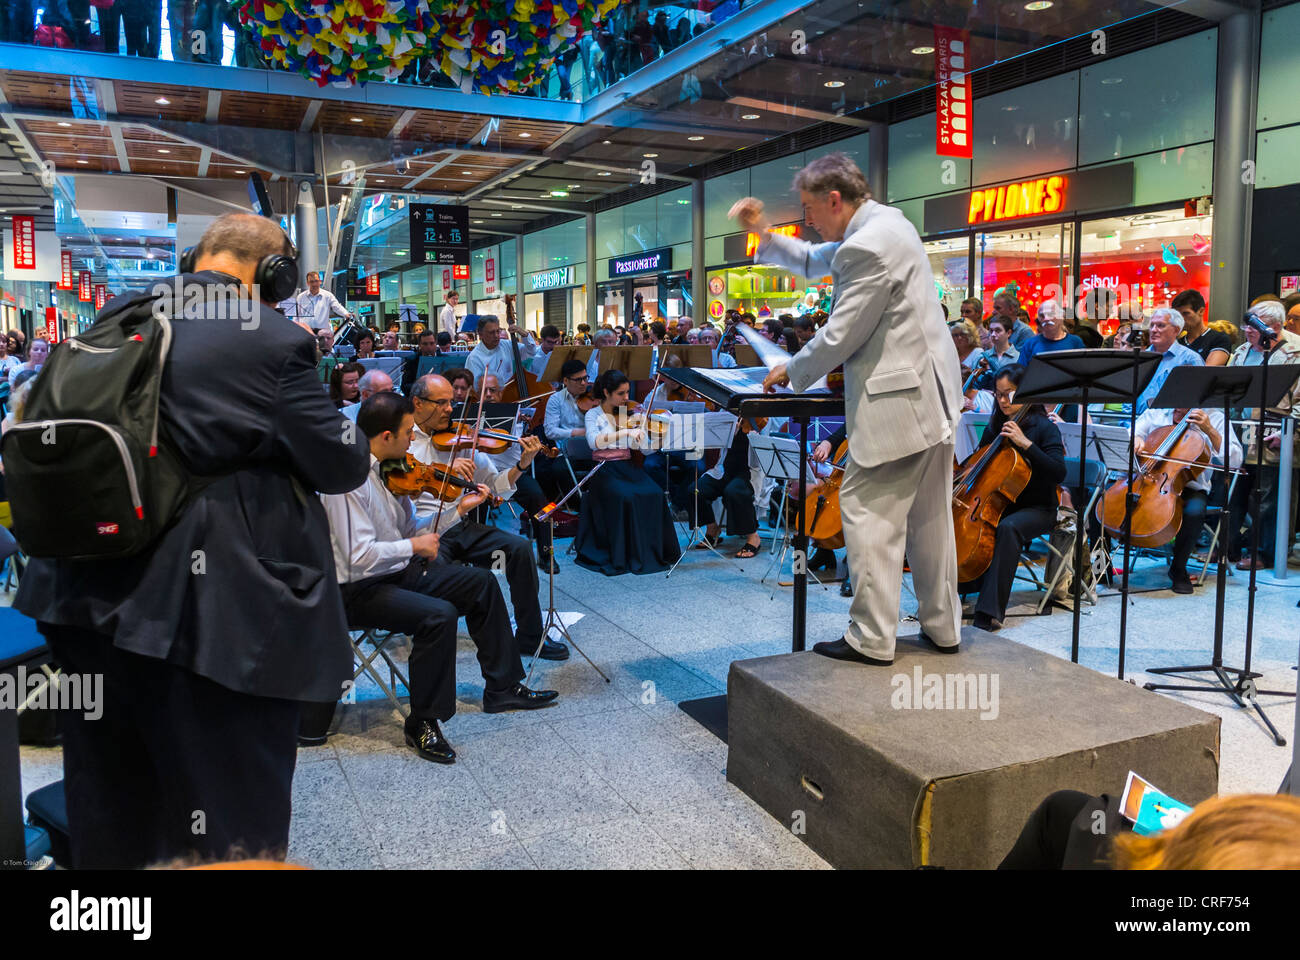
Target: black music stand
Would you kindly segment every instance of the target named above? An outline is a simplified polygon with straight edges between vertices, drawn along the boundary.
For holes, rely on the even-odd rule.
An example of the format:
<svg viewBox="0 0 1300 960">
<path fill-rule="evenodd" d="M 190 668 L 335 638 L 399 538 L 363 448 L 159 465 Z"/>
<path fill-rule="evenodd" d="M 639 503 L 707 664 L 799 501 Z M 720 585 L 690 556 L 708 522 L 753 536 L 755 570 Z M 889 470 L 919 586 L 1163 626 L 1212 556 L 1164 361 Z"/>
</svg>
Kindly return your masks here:
<svg viewBox="0 0 1300 960">
<path fill-rule="evenodd" d="M 1162 356 L 1158 353 L 1121 349 L 1078 349 L 1035 354 L 1014 397 L 1018 403 L 1071 402 L 1079 404 L 1080 451 L 1086 455 L 1088 406 L 1091 402 L 1136 404 L 1136 400 L 1153 376 Z M 1083 545 L 1087 535 L 1083 514 L 1084 497 L 1075 495 L 1076 524 L 1072 584 L 1072 628 L 1071 661 L 1078 663 L 1081 608 Z M 1131 522 L 1132 497 L 1126 503 L 1125 528 L 1125 563 L 1123 576 L 1118 675 L 1123 680 L 1128 594 L 1129 529 Z M 1133 479 L 1134 415 L 1130 427 L 1129 488 Z M 1080 480 L 1084 473 L 1081 459 Z"/>
<path fill-rule="evenodd" d="M 1300 373 L 1300 368 L 1281 375 L 1274 371 L 1271 384 L 1266 365 L 1255 367 L 1182 367 L 1174 369 L 1150 406 L 1160 408 L 1194 409 L 1220 405 L 1224 419 L 1224 432 L 1231 430 L 1230 407 L 1255 407 L 1261 409 L 1277 406 L 1288 393 Z M 1223 664 L 1223 638 L 1227 567 L 1225 525 L 1229 510 L 1228 491 L 1229 484 L 1225 483 L 1218 525 L 1219 562 L 1217 572 L 1214 637 L 1210 664 L 1150 668 L 1145 672 L 1161 675 L 1174 675 L 1209 672 L 1215 675 L 1205 684 L 1176 684 L 1144 683 L 1146 690 L 1205 690 L 1228 695 L 1240 707 L 1253 706 L 1277 743 L 1281 747 L 1287 744 L 1256 699 L 1257 694 L 1295 697 L 1295 692 L 1255 689 L 1253 681 L 1262 675 L 1250 670 L 1252 621 L 1249 615 L 1243 668 L 1228 667 Z M 1231 447 L 1224 436 L 1225 460 Z M 1258 513 L 1256 509 L 1253 523 L 1258 524 Z"/>
</svg>

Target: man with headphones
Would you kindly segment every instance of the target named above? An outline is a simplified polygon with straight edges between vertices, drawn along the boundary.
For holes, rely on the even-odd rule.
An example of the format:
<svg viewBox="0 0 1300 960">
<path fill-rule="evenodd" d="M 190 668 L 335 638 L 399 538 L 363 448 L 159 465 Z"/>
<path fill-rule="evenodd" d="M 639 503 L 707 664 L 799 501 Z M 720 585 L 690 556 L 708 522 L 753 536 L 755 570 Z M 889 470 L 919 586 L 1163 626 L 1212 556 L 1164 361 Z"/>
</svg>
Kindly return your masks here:
<svg viewBox="0 0 1300 960">
<path fill-rule="evenodd" d="M 332 406 L 316 375 L 316 343 L 310 334 L 271 306 L 295 289 L 298 270 L 291 243 L 273 220 L 233 213 L 215 220 L 187 261 L 174 290 L 116 298 L 110 309 L 152 312 L 182 294 L 185 308 L 168 310 L 171 335 L 159 392 L 159 446 L 183 462 L 195 479 L 188 501 L 173 522 L 147 550 L 113 561 L 31 559 L 13 606 L 37 621 L 65 674 L 103 677 L 100 717 L 66 711 L 64 733 L 65 787 L 74 866 L 85 868 L 134 868 L 175 858 L 224 859 L 237 849 L 256 856 L 284 856 L 302 702 L 335 702 L 352 678 L 352 658 L 324 509 L 315 492 L 342 494 L 365 482 L 370 461 L 365 437 Z"/>
</svg>

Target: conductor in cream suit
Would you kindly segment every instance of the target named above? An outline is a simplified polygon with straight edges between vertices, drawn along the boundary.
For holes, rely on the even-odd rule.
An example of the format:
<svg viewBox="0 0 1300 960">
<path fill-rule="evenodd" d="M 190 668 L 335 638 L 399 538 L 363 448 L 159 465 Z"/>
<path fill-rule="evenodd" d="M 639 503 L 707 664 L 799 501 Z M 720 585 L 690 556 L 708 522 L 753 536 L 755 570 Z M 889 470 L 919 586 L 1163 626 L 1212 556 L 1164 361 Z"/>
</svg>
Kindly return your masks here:
<svg viewBox="0 0 1300 960">
<path fill-rule="evenodd" d="M 798 393 L 843 363 L 849 455 L 840 494 L 846 548 L 855 583 L 850 624 L 841 640 L 814 644 L 815 652 L 840 659 L 887 666 L 894 658 L 905 553 L 912 572 L 923 639 L 941 652 L 956 653 L 960 639 L 960 610 L 951 499 L 954 439 L 961 408 L 960 364 L 937 299 L 931 268 L 917 232 L 897 209 L 872 201 L 864 174 L 845 154 L 833 153 L 807 164 L 795 177 L 807 223 L 829 241 L 817 244 L 768 232 L 761 202 L 750 197 L 738 202 L 730 213 L 744 228 L 764 236 L 754 259 L 809 277 L 832 275 L 835 299 L 829 321 L 788 363 L 771 369 L 763 386 L 787 384 Z"/>
</svg>

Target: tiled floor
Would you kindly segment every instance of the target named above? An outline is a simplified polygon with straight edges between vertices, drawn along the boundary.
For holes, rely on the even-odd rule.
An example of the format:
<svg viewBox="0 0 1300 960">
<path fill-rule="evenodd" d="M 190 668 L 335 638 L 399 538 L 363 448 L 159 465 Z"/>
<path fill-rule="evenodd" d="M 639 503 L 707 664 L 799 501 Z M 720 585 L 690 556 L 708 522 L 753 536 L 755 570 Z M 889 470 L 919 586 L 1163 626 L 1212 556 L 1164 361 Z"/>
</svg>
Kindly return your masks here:
<svg viewBox="0 0 1300 960">
<path fill-rule="evenodd" d="M 694 551 L 673 576 L 607 578 L 578 568 L 565 556 L 556 584 L 558 607 L 580 617 L 570 628 L 575 640 L 612 679 L 607 685 L 576 652 L 566 664 L 540 663 L 533 685 L 558 689 L 562 697 L 548 710 L 499 715 L 481 713 L 482 683 L 469 639 L 462 635 L 458 660 L 458 714 L 444 727 L 460 758 L 450 768 L 421 761 L 404 745 L 397 716 L 371 683 L 359 687 L 359 703 L 342 709 L 338 732 L 325 747 L 301 750 L 295 783 L 290 858 L 316 867 L 493 868 L 820 868 L 827 865 L 786 829 L 725 780 L 726 747 L 677 707 L 677 701 L 724 692 L 731 661 L 789 651 L 791 590 L 758 582 L 770 562 L 766 551 L 743 565 Z M 1131 597 L 1126 677 L 1144 683 L 1146 666 L 1205 661 L 1211 645 L 1214 601 L 1212 585 L 1189 597 L 1160 590 Z M 1180 695 L 1182 701 L 1222 715 L 1222 792 L 1276 791 L 1292 752 L 1276 746 L 1254 715 L 1211 693 Z M 1300 625 L 1300 569 L 1286 586 L 1260 584 L 1257 597 L 1254 667 L 1265 674 L 1259 686 L 1293 690 Z M 1120 598 L 1108 597 L 1082 617 L 1081 663 L 1115 674 Z M 1062 610 L 1052 616 L 1010 617 L 1003 635 L 1056 655 L 1069 657 L 1071 616 Z M 848 605 L 836 588 L 809 590 L 808 642 L 840 636 Z M 1246 576 L 1239 573 L 1228 582 L 1225 661 L 1241 662 L 1247 598 Z M 29 791 L 61 775 L 58 749 L 23 748 L 24 790 Z M 1289 740 L 1294 727 L 1293 700 L 1262 697 L 1271 718 Z M 1144 560 L 1134 586 L 1163 586 L 1163 563 Z M 903 614 L 914 612 L 915 602 L 905 593 Z"/>
</svg>

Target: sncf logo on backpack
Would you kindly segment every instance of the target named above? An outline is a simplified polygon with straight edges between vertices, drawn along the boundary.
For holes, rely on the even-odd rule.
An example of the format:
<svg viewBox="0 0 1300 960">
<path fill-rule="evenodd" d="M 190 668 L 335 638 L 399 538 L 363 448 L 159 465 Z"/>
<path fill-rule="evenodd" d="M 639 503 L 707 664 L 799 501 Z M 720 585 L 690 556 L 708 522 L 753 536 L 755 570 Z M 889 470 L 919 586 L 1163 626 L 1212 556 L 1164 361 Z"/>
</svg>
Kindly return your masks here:
<svg viewBox="0 0 1300 960">
<path fill-rule="evenodd" d="M 172 337 L 170 320 L 154 316 L 152 296 L 128 299 L 100 316 L 87 332 L 58 344 L 32 386 L 22 420 L 5 433 L 1 447 L 15 536 L 30 556 L 69 559 L 111 559 L 131 556 L 147 548 L 172 521 L 196 484 L 160 436 L 160 389 Z"/>
</svg>

